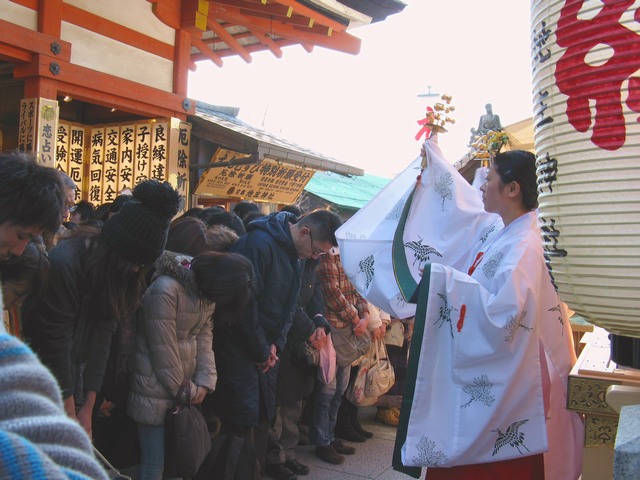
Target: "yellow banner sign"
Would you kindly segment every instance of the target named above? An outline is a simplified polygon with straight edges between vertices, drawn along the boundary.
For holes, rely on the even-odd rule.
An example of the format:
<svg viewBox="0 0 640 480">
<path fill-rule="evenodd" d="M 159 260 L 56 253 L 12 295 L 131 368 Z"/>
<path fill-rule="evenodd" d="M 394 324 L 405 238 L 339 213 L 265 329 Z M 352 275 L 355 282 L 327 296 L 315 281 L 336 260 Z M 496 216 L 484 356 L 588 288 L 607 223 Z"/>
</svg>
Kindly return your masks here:
<svg viewBox="0 0 640 480">
<path fill-rule="evenodd" d="M 243 165 L 228 167 L 213 167 L 203 174 L 195 193 L 220 197 L 233 197 L 273 203 L 294 203 L 315 172 L 314 170 L 281 163 L 269 159 L 265 159 L 259 163 L 250 165 Z M 215 153 L 214 162 L 219 158 L 223 158 L 227 161 L 238 153 L 223 150 Z"/>
</svg>

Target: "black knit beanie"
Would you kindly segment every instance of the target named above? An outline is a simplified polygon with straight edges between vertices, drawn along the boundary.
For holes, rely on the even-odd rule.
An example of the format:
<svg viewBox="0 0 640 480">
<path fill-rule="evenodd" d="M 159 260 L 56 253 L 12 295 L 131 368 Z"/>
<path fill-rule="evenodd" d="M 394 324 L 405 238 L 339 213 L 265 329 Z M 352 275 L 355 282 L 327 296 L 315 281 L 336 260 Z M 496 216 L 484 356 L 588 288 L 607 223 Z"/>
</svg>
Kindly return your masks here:
<svg viewBox="0 0 640 480">
<path fill-rule="evenodd" d="M 133 199 L 123 205 L 118 213 L 106 220 L 102 228 L 102 237 L 107 244 L 132 263 L 146 265 L 152 264 L 160 255 L 163 251 L 166 243 L 168 230 L 172 217 L 176 215 L 179 207 L 179 193 L 167 182 L 160 182 L 156 180 L 146 180 L 139 183 L 133 190 Z"/>
</svg>

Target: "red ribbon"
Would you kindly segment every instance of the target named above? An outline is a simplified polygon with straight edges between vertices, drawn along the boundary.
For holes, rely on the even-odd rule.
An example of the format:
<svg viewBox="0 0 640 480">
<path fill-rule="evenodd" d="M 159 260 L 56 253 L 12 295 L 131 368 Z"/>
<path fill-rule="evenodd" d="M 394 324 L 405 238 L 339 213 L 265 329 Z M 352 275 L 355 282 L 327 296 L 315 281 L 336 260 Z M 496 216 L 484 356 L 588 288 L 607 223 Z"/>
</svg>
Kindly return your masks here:
<svg viewBox="0 0 640 480">
<path fill-rule="evenodd" d="M 464 304 L 461 306 L 459 319 L 456 326 L 457 326 L 457 330 L 459 333 L 462 329 L 464 324 L 464 320 L 466 313 L 466 305 Z"/>
<path fill-rule="evenodd" d="M 481 261 L 482 258 L 484 254 L 484 252 L 478 252 L 478 253 L 472 265 L 469 269 L 468 271 L 468 275 L 471 276 Z"/>
</svg>

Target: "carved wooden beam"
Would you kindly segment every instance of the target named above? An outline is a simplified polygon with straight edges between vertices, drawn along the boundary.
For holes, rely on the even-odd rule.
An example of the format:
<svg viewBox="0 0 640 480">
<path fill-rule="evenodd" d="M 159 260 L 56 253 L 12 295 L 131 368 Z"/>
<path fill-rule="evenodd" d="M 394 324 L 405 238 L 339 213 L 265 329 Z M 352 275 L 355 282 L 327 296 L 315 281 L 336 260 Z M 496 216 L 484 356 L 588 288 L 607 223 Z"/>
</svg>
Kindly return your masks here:
<svg viewBox="0 0 640 480">
<path fill-rule="evenodd" d="M 298 27 L 281 22 L 249 15 L 235 7 L 214 3 L 210 5 L 209 13 L 210 17 L 249 27 L 254 31 L 281 36 L 295 41 L 295 43 L 317 45 L 346 53 L 355 54 L 360 53 L 361 40 L 345 32 L 333 31 L 329 28 L 316 24 L 312 28 Z"/>
<path fill-rule="evenodd" d="M 278 44 L 271 39 L 270 35 L 250 28 L 250 32 L 278 58 L 282 58 L 282 50 Z"/>
<path fill-rule="evenodd" d="M 247 63 L 251 63 L 252 59 L 251 55 L 226 29 L 215 20 L 210 17 L 207 22 L 208 27 L 233 50 Z"/>
<path fill-rule="evenodd" d="M 203 56 L 214 62 L 217 66 L 221 67 L 223 66 L 223 62 L 220 56 L 216 53 L 199 38 L 195 36 L 192 36 L 192 42 L 193 46 L 197 48 Z M 194 60 L 194 54 L 191 55 L 192 60 Z"/>
</svg>

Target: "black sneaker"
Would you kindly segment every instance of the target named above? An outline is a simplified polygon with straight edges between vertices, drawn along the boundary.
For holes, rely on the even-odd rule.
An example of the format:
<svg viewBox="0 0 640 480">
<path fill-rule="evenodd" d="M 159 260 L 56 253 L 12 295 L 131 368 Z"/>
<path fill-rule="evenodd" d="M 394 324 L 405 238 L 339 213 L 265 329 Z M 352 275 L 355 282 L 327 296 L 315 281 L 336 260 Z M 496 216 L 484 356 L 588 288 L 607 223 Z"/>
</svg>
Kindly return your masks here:
<svg viewBox="0 0 640 480">
<path fill-rule="evenodd" d="M 345 445 L 341 440 L 337 439 L 331 443 L 331 446 L 337 453 L 345 455 L 354 455 L 356 451 L 355 447 Z"/>
<path fill-rule="evenodd" d="M 307 475 L 310 471 L 309 467 L 300 463 L 295 459 L 291 459 L 293 460 L 288 460 L 284 462 L 284 466 L 293 472 L 298 475 Z"/>
<path fill-rule="evenodd" d="M 316 446 L 315 451 L 315 455 L 326 462 L 338 465 L 344 463 L 345 457 L 337 452 L 330 444 L 326 446 Z"/>
<path fill-rule="evenodd" d="M 354 431 L 356 432 L 367 439 L 371 439 L 373 437 L 373 433 L 369 431 L 364 429 L 360 423 L 356 420 L 351 424 L 351 425 Z"/>
<path fill-rule="evenodd" d="M 297 480 L 297 476 L 283 464 L 279 463 L 280 464 L 267 464 L 265 467 L 265 473 L 273 478 L 277 480 Z"/>
</svg>

